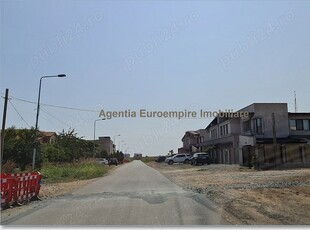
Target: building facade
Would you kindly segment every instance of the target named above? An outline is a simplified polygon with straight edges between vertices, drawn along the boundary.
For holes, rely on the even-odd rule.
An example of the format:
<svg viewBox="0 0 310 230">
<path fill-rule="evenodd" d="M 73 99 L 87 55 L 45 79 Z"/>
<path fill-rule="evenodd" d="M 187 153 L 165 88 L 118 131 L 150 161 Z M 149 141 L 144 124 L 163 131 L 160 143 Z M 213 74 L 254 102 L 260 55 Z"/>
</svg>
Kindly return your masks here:
<svg viewBox="0 0 310 230">
<path fill-rule="evenodd" d="M 254 103 L 238 111 L 239 112 L 246 112 L 249 116 L 233 117 L 215 117 L 206 128 L 204 132 L 196 133 L 195 138 L 196 142 L 195 147 L 200 151 L 210 152 L 212 163 L 237 164 L 251 166 L 253 165 L 257 167 L 262 168 L 297 166 L 306 166 L 310 165 L 310 113 L 289 113 L 287 107 L 287 103 Z M 183 146 L 187 147 L 187 134 L 182 138 Z"/>
<path fill-rule="evenodd" d="M 99 139 L 94 142 L 98 145 L 99 150 L 101 151 L 103 150 L 107 152 L 109 156 L 110 155 L 113 154 L 114 149 L 113 142 L 109 136 L 104 136 L 106 137 L 99 137 Z"/>
<path fill-rule="evenodd" d="M 192 131 L 186 131 L 182 139 L 183 145 L 182 147 L 178 149 L 178 153 L 193 153 L 198 152 L 201 150 L 201 146 L 200 143 L 204 142 L 204 140 L 206 137 L 207 133 L 205 129 L 198 129 L 200 130 Z"/>
</svg>

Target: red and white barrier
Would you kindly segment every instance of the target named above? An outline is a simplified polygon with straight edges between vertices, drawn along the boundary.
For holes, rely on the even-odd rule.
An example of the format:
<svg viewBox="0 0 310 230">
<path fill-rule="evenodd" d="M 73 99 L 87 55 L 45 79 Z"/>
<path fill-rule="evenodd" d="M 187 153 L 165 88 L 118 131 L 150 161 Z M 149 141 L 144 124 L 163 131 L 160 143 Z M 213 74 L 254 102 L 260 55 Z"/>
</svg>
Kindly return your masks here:
<svg viewBox="0 0 310 230">
<path fill-rule="evenodd" d="M 40 189 L 40 182 L 43 176 L 38 172 L 31 173 L 27 173 L 7 174 L 2 173 L 0 178 L 1 182 L 1 208 L 15 204 L 20 204 L 33 198 L 38 197 Z"/>
</svg>

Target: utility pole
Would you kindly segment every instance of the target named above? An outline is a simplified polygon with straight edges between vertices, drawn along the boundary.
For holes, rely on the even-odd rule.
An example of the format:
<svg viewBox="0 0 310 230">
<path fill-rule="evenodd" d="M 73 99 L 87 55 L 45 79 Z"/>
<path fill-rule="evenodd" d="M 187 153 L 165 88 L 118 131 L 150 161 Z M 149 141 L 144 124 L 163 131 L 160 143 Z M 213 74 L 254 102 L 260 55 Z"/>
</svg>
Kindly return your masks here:
<svg viewBox="0 0 310 230">
<path fill-rule="evenodd" d="M 1 163 L 1 167 L 2 167 L 3 159 L 4 143 L 5 127 L 6 120 L 7 108 L 8 97 L 9 89 L 7 88 L 5 92 L 5 94 L 4 108 L 3 115 L 2 125 L 1 134 L 1 141 L 0 145 L 1 153 L 1 160 L 0 158 Z"/>
<path fill-rule="evenodd" d="M 276 155 L 277 147 L 276 132 L 275 117 L 275 113 L 272 113 L 272 120 L 273 136 L 273 144 L 274 158 L 274 162 L 276 168 Z"/>
</svg>

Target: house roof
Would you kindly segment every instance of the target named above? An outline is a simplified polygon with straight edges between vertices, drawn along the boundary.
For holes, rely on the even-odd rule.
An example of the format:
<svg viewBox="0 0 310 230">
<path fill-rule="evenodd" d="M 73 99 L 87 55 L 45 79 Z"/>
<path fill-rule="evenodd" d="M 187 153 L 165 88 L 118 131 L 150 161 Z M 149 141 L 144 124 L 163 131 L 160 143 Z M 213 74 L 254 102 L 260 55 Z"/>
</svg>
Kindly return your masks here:
<svg viewBox="0 0 310 230">
<path fill-rule="evenodd" d="M 199 132 L 199 130 L 195 131 L 186 131 L 184 135 L 181 140 L 183 141 L 183 140 L 187 134 L 197 135 L 201 134 Z"/>
<path fill-rule="evenodd" d="M 217 124 L 217 117 L 215 117 L 209 124 L 205 129 L 207 129 Z"/>
<path fill-rule="evenodd" d="M 189 133 L 194 135 L 199 134 L 197 131 L 188 131 L 185 133 Z"/>
</svg>

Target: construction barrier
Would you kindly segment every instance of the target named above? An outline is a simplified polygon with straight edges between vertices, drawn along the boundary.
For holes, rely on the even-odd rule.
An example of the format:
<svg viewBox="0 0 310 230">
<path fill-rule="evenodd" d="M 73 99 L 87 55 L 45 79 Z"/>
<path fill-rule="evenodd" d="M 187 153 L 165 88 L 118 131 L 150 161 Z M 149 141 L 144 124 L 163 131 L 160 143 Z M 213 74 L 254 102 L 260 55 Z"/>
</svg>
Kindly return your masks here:
<svg viewBox="0 0 310 230">
<path fill-rule="evenodd" d="M 5 174 L 2 173 L 0 178 L 1 180 L 1 208 L 7 207 L 16 204 L 20 205 L 25 202 L 35 198 L 38 198 L 42 176 L 39 172 L 33 172 L 31 173 L 27 173 Z"/>
</svg>

